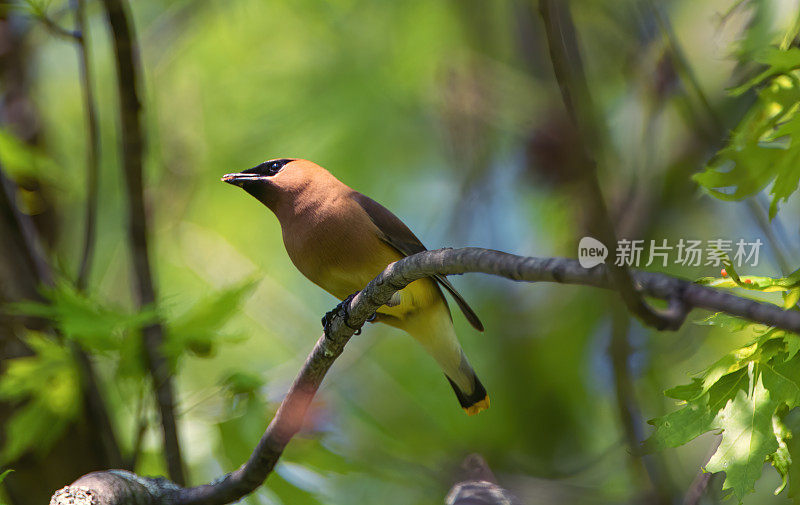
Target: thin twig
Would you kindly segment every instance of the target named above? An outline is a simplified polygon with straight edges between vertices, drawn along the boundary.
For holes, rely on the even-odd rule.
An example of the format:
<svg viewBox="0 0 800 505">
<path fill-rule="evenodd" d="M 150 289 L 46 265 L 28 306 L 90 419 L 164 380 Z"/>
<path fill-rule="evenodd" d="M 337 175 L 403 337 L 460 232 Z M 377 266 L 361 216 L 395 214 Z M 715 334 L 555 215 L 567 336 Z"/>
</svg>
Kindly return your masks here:
<svg viewBox="0 0 800 505">
<path fill-rule="evenodd" d="M 707 491 L 716 474 L 708 472 L 701 468 L 683 498 L 683 505 L 698 505 Z M 722 439 L 722 436 L 716 436 L 717 439 L 711 447 L 703 461 L 708 461 L 718 449 Z"/>
<path fill-rule="evenodd" d="M 686 55 L 682 49 L 678 41 L 668 17 L 663 11 L 662 7 L 659 3 L 652 0 L 647 0 L 659 27 L 667 43 L 667 46 L 671 56 L 671 59 L 681 77 L 694 91 L 697 98 L 706 112 L 716 132 L 721 135 L 724 130 L 723 121 L 713 106 L 710 100 L 700 84 L 698 77 L 693 71 Z"/>
<path fill-rule="evenodd" d="M 614 377 L 615 395 L 618 414 L 629 450 L 636 448 L 641 444 L 642 436 L 638 408 L 635 403 L 635 390 L 629 368 L 629 363 L 631 348 L 628 336 L 630 328 L 630 315 L 616 307 L 612 307 L 610 339 L 608 351 Z M 641 460 L 635 452 L 631 451 L 630 456 L 636 470 L 641 470 Z M 636 481 L 641 480 L 642 474 L 634 476 Z"/>
<path fill-rule="evenodd" d="M 208 484 L 190 488 L 182 488 L 162 478 L 154 479 L 140 477 L 128 472 L 110 471 L 88 474 L 60 491 L 51 505 L 66 504 L 82 486 L 92 489 L 97 505 L 119 505 L 132 502 L 134 498 L 151 505 L 223 505 L 240 499 L 258 488 L 271 472 L 289 441 L 300 429 L 306 412 L 325 375 L 336 359 L 341 355 L 355 328 L 360 328 L 375 311 L 390 300 L 392 295 L 416 280 L 436 274 L 449 275 L 479 272 L 527 282 L 553 282 L 615 289 L 609 269 L 602 265 L 589 269 L 582 268 L 575 259 L 524 257 L 481 248 L 427 250 L 391 264 L 352 299 L 347 309 L 348 319 L 345 324 L 343 311 L 339 311 L 332 320 L 330 334 L 320 337 L 305 362 L 278 410 L 247 462 L 236 470 Z M 668 300 L 679 300 L 683 306 L 724 312 L 756 322 L 800 333 L 800 311 L 783 311 L 779 306 L 740 297 L 730 293 L 659 273 L 633 271 L 632 275 L 638 294 Z"/>
<path fill-rule="evenodd" d="M 654 502 L 660 504 L 671 504 L 670 490 L 666 488 L 658 462 L 653 459 L 651 455 L 641 454 L 639 449 L 644 438 L 642 430 L 643 421 L 636 397 L 636 391 L 630 367 L 630 360 L 632 351 L 629 338 L 630 328 L 630 315 L 616 303 L 611 312 L 611 337 L 609 347 L 609 355 L 614 375 L 615 395 L 618 414 L 629 450 L 630 460 L 634 473 L 633 477 L 636 482 L 645 480 L 641 472 L 644 471 L 651 484 Z"/>
<path fill-rule="evenodd" d="M 127 464 L 127 468 L 134 472 L 138 462 L 146 433 L 149 426 L 148 419 L 146 402 L 147 390 L 147 385 L 143 380 L 141 391 L 137 402 L 136 413 L 136 424 L 133 441 L 131 454 Z"/>
<path fill-rule="evenodd" d="M 54 35 L 68 40 L 79 41 L 82 39 L 83 35 L 80 31 L 65 29 L 49 17 L 44 12 L 35 13 L 35 16 L 50 33 Z"/>
<path fill-rule="evenodd" d="M 157 301 L 150 262 L 147 237 L 148 231 L 143 188 L 143 168 L 144 136 L 141 121 L 141 103 L 139 97 L 138 48 L 124 0 L 102 0 L 113 37 L 118 88 L 119 110 L 123 148 L 123 167 L 128 198 L 128 229 L 134 272 L 137 283 L 138 302 L 141 307 L 154 305 Z M 144 346 L 161 419 L 165 456 L 170 479 L 182 485 L 186 480 L 177 427 L 173 386 L 169 365 L 160 349 L 164 336 L 162 323 L 155 323 L 143 329 Z"/>
<path fill-rule="evenodd" d="M 98 204 L 98 193 L 100 142 L 98 124 L 89 54 L 88 26 L 85 9 L 85 0 L 71 0 L 71 4 L 75 12 L 76 28 L 82 35 L 77 41 L 79 60 L 80 76 L 82 85 L 85 119 L 88 132 L 87 136 L 86 165 L 86 201 L 84 237 L 82 253 L 77 276 L 76 285 L 78 290 L 83 290 L 87 285 L 95 247 L 96 219 Z"/>
<path fill-rule="evenodd" d="M 53 35 L 70 40 L 76 41 L 80 41 L 82 37 L 82 33 L 81 29 L 71 30 L 64 28 L 55 20 L 48 15 L 46 9 L 42 6 L 30 0 L 25 0 L 33 16 Z"/>
</svg>

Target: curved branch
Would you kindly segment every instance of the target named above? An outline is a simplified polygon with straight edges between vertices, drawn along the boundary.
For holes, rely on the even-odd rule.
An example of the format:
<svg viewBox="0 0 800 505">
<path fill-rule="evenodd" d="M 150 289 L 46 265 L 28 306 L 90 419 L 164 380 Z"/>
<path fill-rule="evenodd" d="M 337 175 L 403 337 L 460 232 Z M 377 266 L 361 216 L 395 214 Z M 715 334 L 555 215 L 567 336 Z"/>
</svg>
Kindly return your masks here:
<svg viewBox="0 0 800 505">
<path fill-rule="evenodd" d="M 425 251 L 392 263 L 351 300 L 347 310 L 349 317 L 345 323 L 343 311 L 338 312 L 332 320 L 330 334 L 320 337 L 300 371 L 272 421 L 247 462 L 238 469 L 209 484 L 190 488 L 168 485 L 164 479 L 147 479 L 116 471 L 92 473 L 93 505 L 118 505 L 134 503 L 173 505 L 222 505 L 234 502 L 258 488 L 271 472 L 289 441 L 299 430 L 306 412 L 324 377 L 351 337 L 379 307 L 388 302 L 394 293 L 416 280 L 437 274 L 452 275 L 470 272 L 484 273 L 527 282 L 552 282 L 612 289 L 614 285 L 604 264 L 586 270 L 574 259 L 524 257 L 484 248 L 465 248 Z M 632 271 L 633 284 L 639 295 L 675 301 L 687 310 L 697 308 L 720 311 L 756 322 L 800 333 L 800 312 L 783 310 L 777 306 L 751 300 L 664 274 Z M 146 501 L 120 501 L 120 486 L 139 489 L 137 497 Z M 67 488 L 86 485 L 86 475 Z M 71 503 L 67 499 L 57 501 L 55 495 L 51 505 Z M 62 496 L 68 496 L 68 492 L 61 489 Z"/>
</svg>

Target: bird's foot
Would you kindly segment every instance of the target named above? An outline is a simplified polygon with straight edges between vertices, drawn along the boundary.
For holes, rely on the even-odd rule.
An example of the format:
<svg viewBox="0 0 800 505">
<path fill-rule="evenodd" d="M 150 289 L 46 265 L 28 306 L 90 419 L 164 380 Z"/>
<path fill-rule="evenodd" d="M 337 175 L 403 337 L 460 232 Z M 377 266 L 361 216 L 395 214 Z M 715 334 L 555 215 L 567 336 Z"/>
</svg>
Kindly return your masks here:
<svg viewBox="0 0 800 505">
<path fill-rule="evenodd" d="M 321 320 L 326 337 L 330 337 L 330 327 L 334 316 L 341 313 L 344 319 L 344 324 L 354 331 L 354 335 L 358 335 L 361 333 L 361 329 L 350 326 L 348 322 L 349 316 L 349 312 L 348 308 L 351 301 L 358 293 L 357 292 L 350 295 L 341 302 L 332 310 L 326 313 Z"/>
</svg>

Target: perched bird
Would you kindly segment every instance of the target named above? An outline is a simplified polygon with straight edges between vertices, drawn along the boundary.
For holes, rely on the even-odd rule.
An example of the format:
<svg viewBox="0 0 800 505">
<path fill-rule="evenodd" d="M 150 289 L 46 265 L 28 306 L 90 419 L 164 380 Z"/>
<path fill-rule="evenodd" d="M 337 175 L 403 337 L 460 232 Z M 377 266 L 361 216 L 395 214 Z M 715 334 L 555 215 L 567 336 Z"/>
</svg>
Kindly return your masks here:
<svg viewBox="0 0 800 505">
<path fill-rule="evenodd" d="M 389 264 L 407 256 L 427 249 L 399 218 L 378 203 L 344 184 L 325 169 L 310 161 L 299 159 L 274 159 L 239 173 L 226 174 L 221 180 L 242 188 L 272 210 L 280 222 L 284 244 L 291 261 L 307 278 L 341 300 L 359 291 Z M 461 296 L 444 276 L 416 280 L 394 295 L 390 302 L 377 310 L 376 320 L 404 330 L 416 339 L 439 364 L 453 388 L 462 407 L 471 416 L 489 407 L 489 397 L 469 363 L 457 339 L 448 305 L 440 288 L 444 287 L 451 295 L 472 326 L 483 332 L 482 323 Z"/>
</svg>

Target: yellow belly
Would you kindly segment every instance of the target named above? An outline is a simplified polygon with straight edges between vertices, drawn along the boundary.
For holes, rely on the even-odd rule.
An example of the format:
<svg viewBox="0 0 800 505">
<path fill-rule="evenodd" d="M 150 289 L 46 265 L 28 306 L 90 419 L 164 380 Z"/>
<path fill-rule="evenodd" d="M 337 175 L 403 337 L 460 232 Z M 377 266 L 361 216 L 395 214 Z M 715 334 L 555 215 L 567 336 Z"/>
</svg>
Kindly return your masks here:
<svg viewBox="0 0 800 505">
<path fill-rule="evenodd" d="M 423 310 L 429 309 L 438 304 L 445 303 L 440 290 L 432 279 L 424 278 L 413 282 L 399 292 L 400 298 L 400 304 L 393 306 L 383 306 L 377 311 L 381 314 L 385 314 L 399 319 L 403 321 Z M 387 323 L 392 324 L 388 319 Z M 394 325 L 402 327 L 404 325 Z"/>
<path fill-rule="evenodd" d="M 307 278 L 340 300 L 361 290 L 389 264 L 402 258 L 399 253 L 386 244 L 378 243 L 373 247 L 352 251 L 342 251 L 338 253 L 334 248 L 327 248 L 324 255 L 318 258 L 313 258 L 306 255 L 299 261 L 290 254 L 294 263 Z M 425 278 L 413 282 L 399 292 L 400 304 L 381 307 L 377 312 L 391 317 L 381 321 L 397 326 L 400 321 L 391 321 L 396 318 L 401 321 L 425 308 L 444 302 L 442 295 L 434 280 Z"/>
<path fill-rule="evenodd" d="M 410 316 L 444 301 L 440 290 L 432 279 L 426 278 L 414 281 L 395 295 L 393 302 L 396 302 L 399 294 L 399 304 L 389 306 L 384 304 L 377 313 L 391 317 L 380 320 L 394 326 L 403 327 L 402 322 Z M 390 263 L 401 258 L 397 257 L 389 260 L 384 264 L 375 263 L 371 268 L 365 268 L 363 263 L 357 268 L 346 270 L 335 267 L 322 270 L 318 276 L 308 278 L 340 300 L 361 290 Z"/>
</svg>

